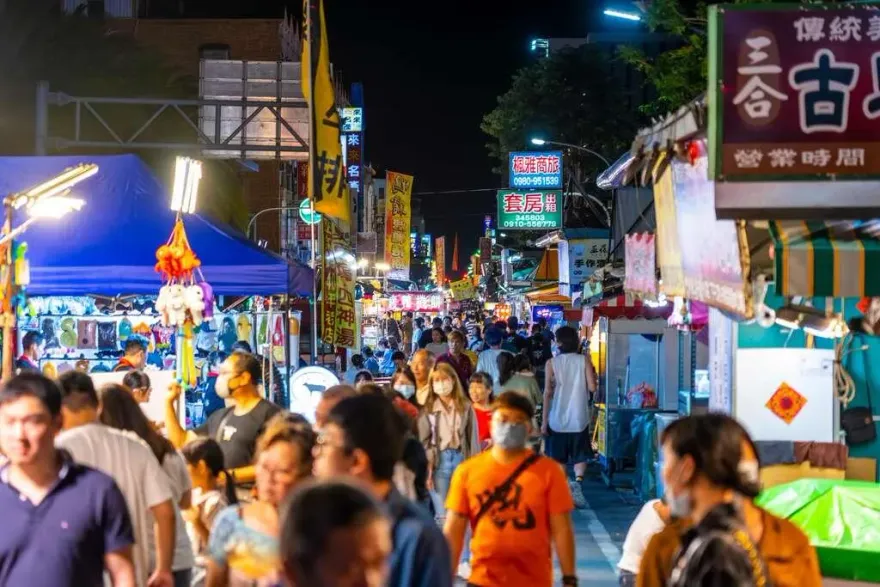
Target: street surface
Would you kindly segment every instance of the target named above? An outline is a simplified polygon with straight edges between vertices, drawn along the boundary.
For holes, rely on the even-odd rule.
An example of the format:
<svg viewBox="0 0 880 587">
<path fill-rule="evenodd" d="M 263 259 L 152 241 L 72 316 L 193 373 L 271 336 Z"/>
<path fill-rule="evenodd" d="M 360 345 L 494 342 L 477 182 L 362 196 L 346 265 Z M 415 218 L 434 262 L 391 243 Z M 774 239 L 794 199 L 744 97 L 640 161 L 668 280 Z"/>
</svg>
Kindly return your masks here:
<svg viewBox="0 0 880 587">
<path fill-rule="evenodd" d="M 641 507 L 641 502 L 632 495 L 607 488 L 593 470 L 583 482 L 583 491 L 589 508 L 575 511 L 573 515 L 577 552 L 577 574 L 580 584 L 592 587 L 614 587 L 618 585 L 616 567 L 628 528 Z M 555 574 L 557 585 L 562 578 L 557 567 Z M 465 586 L 465 581 L 459 581 L 456 586 Z"/>
</svg>

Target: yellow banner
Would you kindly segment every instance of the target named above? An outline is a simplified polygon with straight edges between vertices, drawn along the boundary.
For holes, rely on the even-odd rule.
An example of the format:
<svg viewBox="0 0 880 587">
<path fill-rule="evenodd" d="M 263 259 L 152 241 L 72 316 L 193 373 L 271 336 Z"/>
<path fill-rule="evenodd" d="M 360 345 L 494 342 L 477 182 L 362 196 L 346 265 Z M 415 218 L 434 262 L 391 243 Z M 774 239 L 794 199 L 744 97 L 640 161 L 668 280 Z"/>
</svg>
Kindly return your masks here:
<svg viewBox="0 0 880 587">
<path fill-rule="evenodd" d="M 458 301 L 472 299 L 476 297 L 476 292 L 473 283 L 470 279 L 464 279 L 450 283 L 450 289 L 454 299 Z"/>
<path fill-rule="evenodd" d="M 660 290 L 668 296 L 685 296 L 685 287 L 682 260 L 673 189 L 672 170 L 671 166 L 666 165 L 660 176 L 654 183 L 655 210 L 657 226 L 656 234 L 657 250 L 657 263 L 660 269 L 662 282 Z M 660 168 L 655 168 L 656 173 Z M 662 158 L 658 164 L 662 164 Z"/>
<path fill-rule="evenodd" d="M 324 257 L 322 280 L 322 304 L 321 308 L 322 328 L 322 338 L 326 343 L 347 348 L 355 348 L 357 344 L 357 323 L 354 292 L 355 279 L 352 267 L 353 256 L 345 234 L 332 219 L 325 218 L 322 223 L 322 253 Z"/>
<path fill-rule="evenodd" d="M 386 175 L 385 234 L 385 242 L 384 255 L 385 261 L 390 267 L 388 278 L 408 280 L 410 272 L 410 250 L 411 196 L 414 177 L 400 173 L 388 171 Z"/>
<path fill-rule="evenodd" d="M 302 57 L 302 87 L 304 95 L 310 106 L 310 149 L 309 198 L 313 200 L 315 211 L 340 220 L 344 226 L 349 226 L 351 221 L 351 210 L 341 143 L 341 120 L 335 98 L 335 92 L 330 70 L 329 47 L 324 13 L 323 0 L 304 0 L 304 33 Z"/>
</svg>

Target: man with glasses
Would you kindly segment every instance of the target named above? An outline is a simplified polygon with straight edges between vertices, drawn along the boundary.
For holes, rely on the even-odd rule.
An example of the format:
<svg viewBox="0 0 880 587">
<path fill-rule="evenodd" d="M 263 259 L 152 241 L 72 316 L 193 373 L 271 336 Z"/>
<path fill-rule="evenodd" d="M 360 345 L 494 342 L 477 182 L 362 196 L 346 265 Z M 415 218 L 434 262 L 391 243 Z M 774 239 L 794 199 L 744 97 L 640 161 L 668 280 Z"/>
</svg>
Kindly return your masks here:
<svg viewBox="0 0 880 587">
<path fill-rule="evenodd" d="M 527 445 L 535 410 L 530 400 L 516 391 L 507 391 L 498 396 L 494 404 L 491 425 L 492 448 L 458 465 L 453 477 L 446 501 L 447 515 L 444 532 L 449 543 L 453 561 L 459 560 L 468 526 L 472 529 L 469 586 L 533 587 L 553 584 L 552 546 L 557 555 L 563 576 L 561 584 L 576 586 L 575 565 L 575 543 L 571 518 L 573 503 L 564 471 L 560 465 L 551 459 L 534 453 Z"/>
<path fill-rule="evenodd" d="M 370 394 L 343 399 L 330 411 L 315 450 L 314 472 L 318 478 L 331 479 L 344 475 L 354 477 L 362 481 L 376 498 L 385 504 L 391 521 L 393 549 L 390 561 L 390 573 L 387 585 L 391 587 L 449 587 L 453 582 L 448 548 L 442 534 L 429 514 L 420 506 L 403 497 L 395 488 L 392 481 L 395 466 L 403 455 L 405 424 L 390 401 L 383 396 Z"/>
<path fill-rule="evenodd" d="M 165 425 L 169 440 L 179 449 L 188 442 L 199 437 L 213 438 L 219 445 L 224 454 L 225 465 L 233 474 L 237 488 L 241 489 L 241 498 L 247 498 L 255 478 L 254 461 L 256 443 L 269 420 L 280 411 L 279 407 L 261 397 L 258 388 L 261 378 L 261 366 L 259 360 L 251 354 L 235 351 L 220 366 L 215 386 L 218 397 L 232 399 L 234 405 L 213 413 L 203 425 L 193 430 L 184 430 L 178 420 L 176 402 L 182 393 L 179 385 L 173 384 L 166 399 Z"/>
</svg>

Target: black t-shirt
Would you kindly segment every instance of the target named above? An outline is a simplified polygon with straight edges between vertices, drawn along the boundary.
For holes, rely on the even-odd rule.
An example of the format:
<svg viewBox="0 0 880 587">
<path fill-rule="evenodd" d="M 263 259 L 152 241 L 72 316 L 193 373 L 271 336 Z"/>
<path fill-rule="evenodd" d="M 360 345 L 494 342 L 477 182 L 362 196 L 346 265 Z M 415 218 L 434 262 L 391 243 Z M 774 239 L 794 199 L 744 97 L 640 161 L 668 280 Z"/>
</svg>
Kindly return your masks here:
<svg viewBox="0 0 880 587">
<path fill-rule="evenodd" d="M 267 422 L 281 410 L 277 405 L 261 399 L 259 403 L 246 414 L 239 416 L 234 413 L 234 407 L 229 407 L 215 412 L 208 418 L 207 422 L 195 430 L 198 435 L 212 438 L 218 442 L 224 455 L 226 469 L 233 469 L 252 465 L 254 461 L 256 441 L 264 429 Z"/>
<path fill-rule="evenodd" d="M 528 349 L 528 353 L 531 359 L 532 365 L 537 368 L 543 368 L 546 362 L 552 357 L 552 353 L 550 341 L 546 339 L 543 335 L 539 333 L 527 339 Z"/>
</svg>

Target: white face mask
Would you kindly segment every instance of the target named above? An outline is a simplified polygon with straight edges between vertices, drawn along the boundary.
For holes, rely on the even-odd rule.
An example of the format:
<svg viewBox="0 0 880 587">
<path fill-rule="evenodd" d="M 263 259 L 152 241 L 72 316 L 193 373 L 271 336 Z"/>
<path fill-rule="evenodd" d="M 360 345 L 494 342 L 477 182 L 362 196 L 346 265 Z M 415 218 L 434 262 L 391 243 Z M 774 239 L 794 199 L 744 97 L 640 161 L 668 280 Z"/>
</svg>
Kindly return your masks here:
<svg viewBox="0 0 880 587">
<path fill-rule="evenodd" d="M 406 384 L 397 384 L 394 386 L 394 390 L 401 394 L 407 400 L 411 398 L 415 393 L 415 386 Z"/>
<path fill-rule="evenodd" d="M 434 392 L 439 396 L 445 397 L 451 394 L 454 388 L 453 382 L 449 380 L 443 380 L 434 382 L 432 387 Z"/>
<path fill-rule="evenodd" d="M 227 374 L 217 376 L 215 384 L 215 390 L 217 394 L 220 398 L 225 399 L 230 396 L 231 392 L 229 385 L 230 376 Z"/>
</svg>

